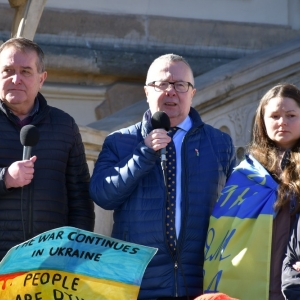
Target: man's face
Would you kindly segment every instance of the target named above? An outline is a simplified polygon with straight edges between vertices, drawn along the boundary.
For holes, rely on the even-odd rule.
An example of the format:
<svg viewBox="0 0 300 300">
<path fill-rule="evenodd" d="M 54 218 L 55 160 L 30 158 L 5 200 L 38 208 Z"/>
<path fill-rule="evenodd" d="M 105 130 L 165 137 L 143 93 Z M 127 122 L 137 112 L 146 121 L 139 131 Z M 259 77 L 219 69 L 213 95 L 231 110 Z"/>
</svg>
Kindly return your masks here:
<svg viewBox="0 0 300 300">
<path fill-rule="evenodd" d="M 173 85 L 169 85 L 167 89 L 163 91 L 155 91 L 154 86 L 145 86 L 145 91 L 152 115 L 158 111 L 164 111 L 169 116 L 172 128 L 173 127 L 181 123 L 188 115 L 194 94 L 195 94 L 196 90 L 189 86 L 188 91 L 184 93 L 180 93 L 175 90 Z M 154 63 L 150 68 L 148 75 L 147 82 L 158 81 L 167 81 L 171 82 L 182 81 L 194 83 L 193 77 L 191 72 L 187 65 L 183 61 L 170 62 L 166 60 L 161 60 Z"/>
<path fill-rule="evenodd" d="M 19 111 L 17 110 L 25 111 L 32 108 L 36 96 L 47 76 L 47 72 L 38 73 L 37 68 L 37 64 L 38 55 L 33 51 L 23 52 L 12 46 L 7 46 L 0 54 L 0 94 L 1 100 L 5 102 L 9 108 L 10 108 L 14 111 Z"/>
</svg>

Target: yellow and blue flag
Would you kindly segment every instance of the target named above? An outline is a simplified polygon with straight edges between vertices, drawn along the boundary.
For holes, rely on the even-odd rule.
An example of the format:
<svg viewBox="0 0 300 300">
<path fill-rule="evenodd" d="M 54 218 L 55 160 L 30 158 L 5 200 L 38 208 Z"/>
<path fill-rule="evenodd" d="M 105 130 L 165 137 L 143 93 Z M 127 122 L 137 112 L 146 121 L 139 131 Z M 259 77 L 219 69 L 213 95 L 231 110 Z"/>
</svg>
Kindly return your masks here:
<svg viewBox="0 0 300 300">
<path fill-rule="evenodd" d="M 69 299 L 92 300 L 117 299 L 132 300 L 137 298 L 142 278 L 146 267 L 158 249 L 131 243 L 72 227 L 62 227 L 48 231 L 12 248 L 3 259 L 0 264 L 0 299 L 31 300 L 56 300 Z"/>
<path fill-rule="evenodd" d="M 269 296 L 270 264 L 271 256 L 272 227 L 274 215 L 274 206 L 277 196 L 277 184 L 263 166 L 251 156 L 247 156 L 234 170 L 215 205 L 210 221 L 205 248 L 204 279 L 204 293 L 211 293 L 221 292 L 233 297 L 244 300 L 267 300 Z"/>
</svg>

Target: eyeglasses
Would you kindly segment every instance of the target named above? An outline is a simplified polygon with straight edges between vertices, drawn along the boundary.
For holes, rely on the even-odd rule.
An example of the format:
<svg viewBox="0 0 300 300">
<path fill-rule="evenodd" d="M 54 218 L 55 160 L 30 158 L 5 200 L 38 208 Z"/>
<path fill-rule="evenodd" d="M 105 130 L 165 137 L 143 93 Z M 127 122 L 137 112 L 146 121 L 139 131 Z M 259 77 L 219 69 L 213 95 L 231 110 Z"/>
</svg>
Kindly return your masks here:
<svg viewBox="0 0 300 300">
<path fill-rule="evenodd" d="M 164 91 L 170 86 L 168 85 L 173 85 L 174 89 L 178 92 L 180 93 L 184 93 L 188 91 L 190 85 L 193 89 L 194 88 L 192 84 L 190 82 L 180 81 L 173 82 L 163 81 L 154 81 L 148 83 L 147 86 L 153 86 L 155 91 L 159 92 Z"/>
</svg>

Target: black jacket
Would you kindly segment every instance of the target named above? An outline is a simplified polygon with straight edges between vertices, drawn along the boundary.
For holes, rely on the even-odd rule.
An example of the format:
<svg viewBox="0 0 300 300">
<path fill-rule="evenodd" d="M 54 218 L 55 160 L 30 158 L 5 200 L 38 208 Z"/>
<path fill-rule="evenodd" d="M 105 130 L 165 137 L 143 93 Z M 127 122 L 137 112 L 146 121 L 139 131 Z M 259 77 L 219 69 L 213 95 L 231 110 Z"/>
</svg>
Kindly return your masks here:
<svg viewBox="0 0 300 300">
<path fill-rule="evenodd" d="M 287 300 L 300 300 L 300 273 L 293 268 L 293 264 L 300 260 L 300 220 L 299 216 L 298 216 L 291 233 L 290 239 L 288 244 L 286 256 L 283 263 L 282 276 L 282 291 L 284 295 Z"/>
<path fill-rule="evenodd" d="M 88 195 L 89 175 L 84 149 L 78 127 L 73 118 L 66 113 L 56 108 L 48 106 L 46 101 L 42 95 L 38 93 L 39 111 L 34 116 L 31 124 L 38 128 L 40 135 L 37 145 L 32 148 L 31 156 L 36 155 L 37 159 L 34 166 L 34 178 L 32 182 L 22 188 L 14 188 L 7 190 L 3 180 L 5 171 L 13 162 L 22 160 L 23 147 L 20 141 L 20 128 L 14 121 L 7 109 L 0 102 L 0 225 L 0 260 L 10 248 L 42 232 L 63 226 L 71 226 L 92 231 L 94 227 L 94 206 Z"/>
</svg>

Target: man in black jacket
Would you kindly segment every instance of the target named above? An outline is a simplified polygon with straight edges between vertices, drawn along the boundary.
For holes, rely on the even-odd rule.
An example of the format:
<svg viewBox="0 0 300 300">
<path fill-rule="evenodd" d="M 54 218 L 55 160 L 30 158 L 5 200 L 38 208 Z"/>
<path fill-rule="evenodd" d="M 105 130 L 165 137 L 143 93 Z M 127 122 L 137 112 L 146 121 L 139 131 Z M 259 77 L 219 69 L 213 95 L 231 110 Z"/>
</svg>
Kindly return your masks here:
<svg viewBox="0 0 300 300">
<path fill-rule="evenodd" d="M 94 207 L 88 193 L 88 187 L 90 178 L 85 156 L 84 148 L 78 128 L 73 118 L 66 113 L 56 108 L 48 106 L 46 100 L 39 92 L 47 76 L 44 66 L 44 54 L 40 47 L 30 40 L 23 38 L 12 38 L 0 46 L 0 172 L 0 260 L 10 248 L 45 231 L 64 226 L 72 226 L 86 230 L 93 231 L 94 225 Z M 21 160 L 23 148 L 20 141 L 20 131 L 22 127 L 31 124 L 39 130 L 39 140 L 36 146 L 32 147 L 32 156 L 28 159 Z"/>
</svg>

